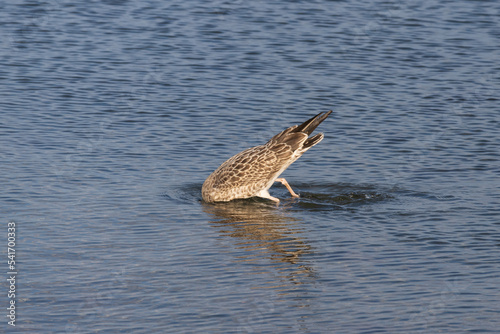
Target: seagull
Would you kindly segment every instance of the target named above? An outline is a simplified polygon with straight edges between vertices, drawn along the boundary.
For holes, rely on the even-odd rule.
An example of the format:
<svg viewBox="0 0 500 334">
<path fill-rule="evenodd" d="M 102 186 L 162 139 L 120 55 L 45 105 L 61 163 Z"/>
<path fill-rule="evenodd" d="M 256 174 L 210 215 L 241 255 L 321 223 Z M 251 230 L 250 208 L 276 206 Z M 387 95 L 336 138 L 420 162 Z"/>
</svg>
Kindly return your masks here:
<svg viewBox="0 0 500 334">
<path fill-rule="evenodd" d="M 324 138 L 324 134 L 320 133 L 310 137 L 311 133 L 333 112 L 331 110 L 325 113 L 320 113 L 300 125 L 294 125 L 273 136 L 266 144 L 253 147 L 245 150 L 235 155 L 220 165 L 204 182 L 202 188 L 202 197 L 205 202 L 226 202 L 236 199 L 244 199 L 254 197 L 259 197 L 271 200 L 279 204 L 280 200 L 270 195 L 268 191 L 274 182 L 280 182 L 285 186 L 293 197 L 299 197 L 284 178 L 278 178 L 288 167 L 308 150 L 317 144 Z"/>
</svg>

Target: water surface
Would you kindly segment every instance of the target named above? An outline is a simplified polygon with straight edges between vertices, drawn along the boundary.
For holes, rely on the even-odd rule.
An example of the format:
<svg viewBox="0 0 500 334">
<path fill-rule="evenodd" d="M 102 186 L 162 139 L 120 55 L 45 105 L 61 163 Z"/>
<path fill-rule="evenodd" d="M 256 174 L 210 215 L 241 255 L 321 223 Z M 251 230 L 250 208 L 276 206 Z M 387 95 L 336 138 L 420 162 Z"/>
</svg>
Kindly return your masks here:
<svg viewBox="0 0 500 334">
<path fill-rule="evenodd" d="M 10 1 L 1 12 L 0 111 L 1 209 L 5 231 L 10 220 L 18 225 L 18 321 L 15 329 L 2 324 L 4 330 L 28 333 L 402 333 L 496 333 L 500 324 L 500 218 L 499 108 L 500 64 L 499 3 L 492 1 L 415 2 L 359 1 L 125 1 Z M 326 137 L 282 174 L 301 197 L 293 200 L 279 183 L 269 192 L 283 200 L 279 207 L 260 198 L 215 205 L 202 203 L 200 191 L 204 179 L 227 158 L 249 147 L 263 143 L 283 129 L 332 108 L 335 112 L 318 128 Z"/>
</svg>

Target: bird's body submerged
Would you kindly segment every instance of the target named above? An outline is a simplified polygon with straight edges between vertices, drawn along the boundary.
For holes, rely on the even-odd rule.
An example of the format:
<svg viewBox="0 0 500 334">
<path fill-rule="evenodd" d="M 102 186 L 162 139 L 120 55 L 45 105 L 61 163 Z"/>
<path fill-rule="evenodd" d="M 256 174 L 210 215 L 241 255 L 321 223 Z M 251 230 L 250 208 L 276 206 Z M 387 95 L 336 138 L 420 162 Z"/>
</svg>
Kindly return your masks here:
<svg viewBox="0 0 500 334">
<path fill-rule="evenodd" d="M 206 179 L 202 187 L 202 197 L 205 202 L 225 202 L 237 199 L 242 199 L 257 196 L 280 202 L 277 198 L 271 196 L 268 191 L 274 182 L 280 182 L 284 184 L 293 196 L 298 197 L 284 179 L 278 177 L 288 166 L 296 160 L 306 151 L 321 141 L 324 137 L 322 133 L 309 137 L 314 130 L 332 111 L 321 113 L 310 119 L 299 126 L 295 125 L 281 132 L 270 139 L 266 144 L 253 147 L 239 153 L 227 160 Z"/>
</svg>

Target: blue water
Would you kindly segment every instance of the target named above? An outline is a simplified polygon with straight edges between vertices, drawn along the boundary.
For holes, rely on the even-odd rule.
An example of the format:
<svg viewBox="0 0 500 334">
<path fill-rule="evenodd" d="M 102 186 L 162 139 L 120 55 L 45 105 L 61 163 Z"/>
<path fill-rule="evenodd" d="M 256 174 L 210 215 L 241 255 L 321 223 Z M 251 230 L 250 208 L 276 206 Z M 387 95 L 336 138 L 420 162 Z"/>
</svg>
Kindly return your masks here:
<svg viewBox="0 0 500 334">
<path fill-rule="evenodd" d="M 17 326 L 7 326 L 7 274 L 2 274 L 2 332 L 37 333 L 497 333 L 500 323 L 500 3 L 495 1 L 199 1 L 48 1 L 9 1 L 0 12 L 0 154 L 1 168 L 2 258 L 7 259 L 7 222 L 17 223 Z M 293 200 L 282 185 L 271 187 L 270 194 L 283 199 L 279 207 L 258 198 L 213 206 L 202 202 L 200 191 L 204 179 L 227 158 L 249 147 L 263 143 L 283 129 L 332 108 L 335 112 L 318 128 L 326 137 L 282 174 L 301 197 Z M 0 272 L 9 271 L 5 260 Z"/>
</svg>

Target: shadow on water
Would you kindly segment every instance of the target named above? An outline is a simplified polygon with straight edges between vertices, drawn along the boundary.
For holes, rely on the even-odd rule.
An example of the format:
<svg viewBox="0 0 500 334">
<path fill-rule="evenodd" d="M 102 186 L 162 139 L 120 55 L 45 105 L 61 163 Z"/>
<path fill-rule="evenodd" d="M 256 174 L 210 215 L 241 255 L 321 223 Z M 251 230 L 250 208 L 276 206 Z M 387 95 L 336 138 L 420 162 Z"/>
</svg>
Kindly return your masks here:
<svg viewBox="0 0 500 334">
<path fill-rule="evenodd" d="M 234 201 L 227 203 L 217 203 L 216 206 L 237 207 L 241 207 L 245 205 L 261 205 L 270 209 L 274 209 L 278 208 L 283 211 L 289 210 L 293 211 L 302 210 L 322 211 L 323 210 L 344 210 L 366 205 L 370 205 L 395 199 L 395 193 L 400 192 L 401 190 L 385 188 L 378 185 L 361 185 L 345 183 L 321 184 L 302 184 L 294 183 L 293 187 L 300 196 L 300 198 L 292 198 L 283 186 L 276 184 L 270 189 L 270 193 L 282 200 L 277 207 L 274 202 L 256 197 L 248 199 Z M 201 196 L 201 185 L 197 184 L 190 184 L 171 194 L 163 194 L 173 200 L 186 203 L 193 203 L 200 202 L 206 205 L 215 205 L 202 202 Z"/>
<path fill-rule="evenodd" d="M 301 256 L 311 251 L 311 247 L 302 235 L 303 231 L 302 222 L 288 215 L 286 211 L 272 203 L 268 203 L 267 200 L 251 199 L 214 204 L 202 203 L 203 211 L 214 218 L 210 223 L 218 232 L 222 236 L 236 238 L 236 248 L 245 251 L 235 262 L 254 263 L 256 272 L 262 272 L 263 267 L 259 264 L 263 258 L 270 259 L 280 278 L 280 283 L 272 283 L 270 287 L 289 288 L 293 285 L 301 284 L 309 277 L 314 277 L 314 271 Z"/>
<path fill-rule="evenodd" d="M 392 199 L 395 191 L 372 185 L 336 184 L 294 184 L 294 189 L 300 194 L 300 198 L 291 198 L 289 193 L 279 185 L 275 185 L 269 192 L 281 199 L 279 206 L 271 201 L 257 197 L 223 203 L 205 203 L 201 198 L 201 184 L 189 184 L 182 187 L 170 189 L 162 195 L 180 206 L 201 206 L 202 211 L 208 215 L 210 224 L 223 239 L 232 241 L 236 255 L 234 263 L 250 264 L 254 273 L 258 275 L 270 270 L 276 278 L 260 288 L 275 288 L 286 294 L 294 290 L 300 285 L 315 279 L 317 275 L 312 264 L 309 263 L 307 255 L 314 252 L 314 247 L 307 239 L 309 225 L 298 217 L 295 213 L 306 211 L 312 212 L 323 211 L 350 210 L 356 207 L 370 205 Z"/>
<path fill-rule="evenodd" d="M 297 184 L 296 188 L 300 194 L 301 198 L 291 198 L 287 191 L 278 186 L 271 189 L 272 193 L 282 199 L 279 205 L 266 199 L 254 198 L 233 201 L 225 203 L 204 203 L 200 197 L 200 185 L 193 184 L 186 187 L 180 193 L 174 194 L 180 202 L 201 203 L 202 210 L 211 217 L 210 224 L 217 230 L 219 235 L 225 238 L 231 237 L 236 239 L 235 245 L 236 249 L 245 251 L 234 261 L 255 264 L 255 273 L 263 272 L 262 259 L 268 264 L 271 260 L 271 265 L 278 274 L 278 281 L 271 282 L 269 286 L 284 291 L 306 282 L 316 276 L 313 268 L 304 256 L 309 253 L 313 252 L 313 248 L 305 238 L 307 225 L 301 220 L 295 217 L 293 213 L 299 211 L 345 210 L 354 206 L 367 205 L 392 198 L 393 197 L 374 186 L 361 186 L 346 184 L 315 185 Z"/>
<path fill-rule="evenodd" d="M 356 207 L 373 204 L 390 200 L 395 197 L 391 194 L 393 190 L 384 189 L 379 186 L 373 185 L 359 185 L 341 183 L 337 184 L 323 184 L 319 185 L 309 184 L 297 184 L 296 187 L 299 191 L 300 198 L 294 205 L 294 210 L 307 210 L 316 211 L 343 210 L 352 209 Z"/>
</svg>

